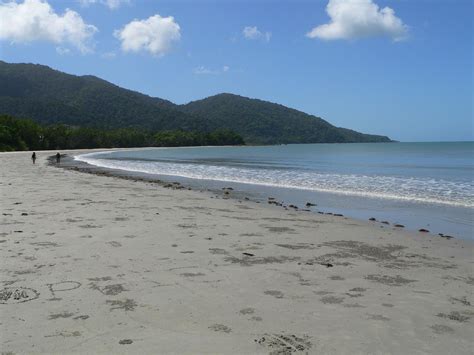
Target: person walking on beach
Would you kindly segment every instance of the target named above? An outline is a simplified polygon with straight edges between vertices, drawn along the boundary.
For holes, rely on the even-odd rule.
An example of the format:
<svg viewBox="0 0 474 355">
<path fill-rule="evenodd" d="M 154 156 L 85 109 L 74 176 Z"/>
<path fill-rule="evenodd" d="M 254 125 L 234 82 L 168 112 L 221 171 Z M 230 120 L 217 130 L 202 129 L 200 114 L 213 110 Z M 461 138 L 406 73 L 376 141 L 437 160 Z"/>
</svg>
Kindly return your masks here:
<svg viewBox="0 0 474 355">
<path fill-rule="evenodd" d="M 61 156 L 59 152 L 56 154 L 56 163 L 59 164 L 60 162 Z"/>
<path fill-rule="evenodd" d="M 36 158 L 36 154 L 34 151 L 31 157 L 33 164 L 35 164 Z"/>
</svg>

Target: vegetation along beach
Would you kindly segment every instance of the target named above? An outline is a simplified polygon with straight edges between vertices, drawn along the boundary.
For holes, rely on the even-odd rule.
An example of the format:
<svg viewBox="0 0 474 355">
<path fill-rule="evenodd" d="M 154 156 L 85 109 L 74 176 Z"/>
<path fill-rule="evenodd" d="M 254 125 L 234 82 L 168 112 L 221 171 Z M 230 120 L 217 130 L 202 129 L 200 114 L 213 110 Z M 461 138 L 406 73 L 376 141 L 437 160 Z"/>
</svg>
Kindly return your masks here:
<svg viewBox="0 0 474 355">
<path fill-rule="evenodd" d="M 0 2 L 0 354 L 6 354 L 437 354 L 474 354 L 474 128 L 472 72 L 472 2 L 468 0 L 427 2 L 383 0 L 264 1 L 4 0 Z"/>
</svg>

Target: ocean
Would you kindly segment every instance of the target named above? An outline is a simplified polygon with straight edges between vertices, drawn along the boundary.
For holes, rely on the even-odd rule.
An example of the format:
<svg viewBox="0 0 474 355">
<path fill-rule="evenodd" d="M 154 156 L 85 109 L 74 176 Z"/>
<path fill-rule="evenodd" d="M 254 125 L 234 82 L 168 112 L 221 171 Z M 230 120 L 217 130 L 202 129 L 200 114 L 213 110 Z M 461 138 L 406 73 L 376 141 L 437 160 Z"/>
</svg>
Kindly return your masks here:
<svg viewBox="0 0 474 355">
<path fill-rule="evenodd" d="M 429 143 L 312 144 L 301 144 L 270 146 L 214 147 L 159 148 L 125 151 L 101 152 L 75 156 L 77 160 L 98 166 L 153 175 L 165 180 L 174 181 L 178 179 L 198 188 L 215 189 L 230 186 L 240 193 L 251 194 L 263 200 L 269 196 L 303 207 L 308 202 L 317 203 L 311 210 L 338 213 L 358 219 L 375 218 L 405 225 L 409 229 L 425 228 L 434 233 L 442 233 L 465 239 L 474 239 L 474 142 L 435 142 Z"/>
</svg>

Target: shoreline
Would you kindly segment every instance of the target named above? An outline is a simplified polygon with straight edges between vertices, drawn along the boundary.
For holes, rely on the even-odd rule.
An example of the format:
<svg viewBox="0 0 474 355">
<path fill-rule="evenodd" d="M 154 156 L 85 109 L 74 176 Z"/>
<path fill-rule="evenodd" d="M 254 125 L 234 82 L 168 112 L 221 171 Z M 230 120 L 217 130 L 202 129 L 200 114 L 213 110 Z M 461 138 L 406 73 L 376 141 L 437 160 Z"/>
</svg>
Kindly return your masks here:
<svg viewBox="0 0 474 355">
<path fill-rule="evenodd" d="M 67 157 L 67 165 L 62 167 L 69 169 L 75 169 L 87 173 L 100 174 L 122 178 L 141 179 L 145 181 L 156 182 L 164 186 L 173 184 L 173 188 L 183 188 L 196 189 L 202 192 L 214 193 L 220 197 L 224 194 L 229 198 L 245 199 L 286 209 L 290 208 L 296 211 L 304 211 L 319 214 L 333 215 L 337 217 L 346 217 L 355 220 L 377 225 L 386 228 L 404 229 L 414 233 L 428 233 L 433 236 L 450 239 L 472 240 L 473 235 L 463 235 L 438 229 L 432 230 L 429 223 L 421 223 L 415 224 L 409 220 L 400 222 L 397 217 L 391 216 L 388 212 L 378 218 L 374 217 L 378 213 L 374 211 L 364 219 L 361 213 L 350 216 L 345 216 L 345 213 L 351 214 L 351 212 L 328 206 L 320 208 L 314 201 L 306 200 L 301 208 L 300 202 L 283 202 L 288 198 L 287 193 L 275 199 L 275 192 L 281 190 L 294 191 L 301 195 L 305 190 L 272 186 L 229 181 L 199 179 L 169 175 L 161 175 L 117 169 L 92 165 L 86 162 L 74 160 L 73 157 Z M 337 195 L 338 199 L 359 199 L 363 202 L 369 197 L 351 196 L 325 191 L 319 191 L 318 194 L 332 196 Z M 467 207 L 449 206 L 451 208 L 462 208 L 467 209 Z M 91 153 L 101 153 L 95 151 Z"/>
<path fill-rule="evenodd" d="M 0 237 L 2 267 L 0 276 L 0 328 L 2 351 L 17 353 L 229 353 L 324 353 L 333 354 L 386 353 L 468 354 L 472 352 L 474 311 L 472 259 L 474 243 L 459 239 L 448 240 L 431 235 L 381 227 L 365 221 L 293 210 L 243 199 L 220 198 L 233 195 L 233 190 L 216 198 L 214 191 L 204 192 L 182 188 L 165 188 L 156 182 L 132 177 L 111 179 L 106 173 L 85 174 L 75 169 L 58 169 L 47 164 L 45 154 L 39 154 L 36 165 L 31 164 L 28 153 L 0 153 L 0 190 L 2 198 Z"/>
</svg>

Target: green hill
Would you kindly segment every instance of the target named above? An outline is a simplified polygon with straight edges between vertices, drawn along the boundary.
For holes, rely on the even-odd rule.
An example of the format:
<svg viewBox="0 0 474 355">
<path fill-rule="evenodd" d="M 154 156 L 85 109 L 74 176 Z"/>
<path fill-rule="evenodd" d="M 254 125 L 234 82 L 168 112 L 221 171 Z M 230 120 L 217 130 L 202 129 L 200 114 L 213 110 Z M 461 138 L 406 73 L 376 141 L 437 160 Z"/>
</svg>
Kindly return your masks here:
<svg viewBox="0 0 474 355">
<path fill-rule="evenodd" d="M 388 137 L 364 134 L 347 129 L 335 127 L 321 118 L 277 104 L 256 99 L 252 99 L 232 94 L 220 94 L 205 99 L 192 102 L 180 107 L 184 112 L 198 116 L 206 117 L 208 125 L 212 127 L 226 127 L 240 134 L 249 142 L 255 142 L 265 144 L 294 143 L 361 142 L 390 142 Z"/>
<path fill-rule="evenodd" d="M 194 122 L 188 115 L 174 109 L 175 105 L 168 101 L 157 98 L 153 98 L 133 91 L 124 89 L 93 76 L 76 76 L 60 72 L 43 65 L 25 64 L 10 64 L 0 61 L 0 113 L 21 117 L 27 117 L 44 124 L 59 123 L 82 126 L 91 126 L 109 129 L 127 127 L 136 127 L 154 130 L 173 129 L 180 127 L 184 129 L 191 129 L 195 128 L 188 125 Z"/>
<path fill-rule="evenodd" d="M 73 126 L 93 127 L 102 129 L 137 128 L 156 131 L 167 130 L 178 130 L 208 132 L 221 129 L 229 129 L 241 135 L 249 143 L 269 144 L 290 143 L 349 142 L 384 142 L 391 141 L 387 137 L 363 134 L 346 129 L 335 127 L 320 118 L 277 104 L 230 94 L 221 94 L 184 105 L 176 105 L 169 101 L 152 97 L 133 91 L 122 88 L 94 76 L 76 76 L 60 72 L 43 65 L 29 64 L 12 64 L 0 61 L 0 113 L 20 117 L 30 118 L 42 124 L 62 123 Z"/>
</svg>

